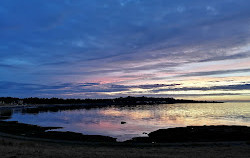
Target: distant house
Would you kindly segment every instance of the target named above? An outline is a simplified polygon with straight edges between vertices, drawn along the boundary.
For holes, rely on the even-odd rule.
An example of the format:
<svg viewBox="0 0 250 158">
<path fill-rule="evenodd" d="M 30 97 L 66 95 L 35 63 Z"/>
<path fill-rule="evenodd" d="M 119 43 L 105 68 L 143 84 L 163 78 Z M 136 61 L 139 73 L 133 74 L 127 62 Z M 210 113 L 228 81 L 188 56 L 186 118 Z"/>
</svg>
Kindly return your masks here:
<svg viewBox="0 0 250 158">
<path fill-rule="evenodd" d="M 18 100 L 18 104 L 17 102 L 18 105 L 23 105 L 23 100 Z"/>
</svg>

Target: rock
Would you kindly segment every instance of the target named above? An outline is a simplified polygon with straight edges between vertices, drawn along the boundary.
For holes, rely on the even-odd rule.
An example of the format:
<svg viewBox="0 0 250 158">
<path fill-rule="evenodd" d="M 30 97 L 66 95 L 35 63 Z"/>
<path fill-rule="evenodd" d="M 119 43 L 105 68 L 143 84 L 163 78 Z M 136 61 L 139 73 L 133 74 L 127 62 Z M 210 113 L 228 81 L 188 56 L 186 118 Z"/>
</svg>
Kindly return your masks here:
<svg viewBox="0 0 250 158">
<path fill-rule="evenodd" d="M 151 142 L 160 143 L 182 142 L 207 142 L 228 141 L 250 141 L 250 127 L 244 126 L 226 126 L 220 125 L 222 126 L 195 126 L 181 127 L 164 129 L 160 129 L 156 131 L 152 132 L 147 135 L 150 137 L 136 137 L 126 142 L 137 143 Z"/>
<path fill-rule="evenodd" d="M 125 143 L 152 143 L 152 140 L 148 137 L 135 137 L 131 139 L 124 142 Z"/>
<path fill-rule="evenodd" d="M 172 128 L 166 129 L 162 129 L 152 132 L 148 134 L 151 139 L 156 142 L 185 142 L 189 141 L 193 142 L 210 141 L 241 141 L 250 140 L 250 128 L 245 126 L 190 126 L 186 127 Z"/>
</svg>

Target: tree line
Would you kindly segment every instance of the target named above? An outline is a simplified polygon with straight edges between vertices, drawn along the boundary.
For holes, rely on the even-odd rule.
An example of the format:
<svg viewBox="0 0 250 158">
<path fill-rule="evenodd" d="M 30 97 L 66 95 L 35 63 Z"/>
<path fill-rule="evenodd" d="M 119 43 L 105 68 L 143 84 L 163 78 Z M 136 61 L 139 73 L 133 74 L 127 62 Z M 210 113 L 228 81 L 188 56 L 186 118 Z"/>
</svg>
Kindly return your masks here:
<svg viewBox="0 0 250 158">
<path fill-rule="evenodd" d="M 169 98 L 163 98 L 143 97 L 145 96 L 139 97 L 133 97 L 130 96 L 126 97 L 122 97 L 111 99 L 73 99 L 53 98 L 39 98 L 35 97 L 25 98 L 5 97 L 0 97 L 0 104 L 7 104 L 20 105 L 39 104 L 88 104 L 107 104 L 120 105 L 139 104 L 162 104 L 181 103 L 206 103 L 209 101 L 200 101 L 188 100 Z"/>
</svg>

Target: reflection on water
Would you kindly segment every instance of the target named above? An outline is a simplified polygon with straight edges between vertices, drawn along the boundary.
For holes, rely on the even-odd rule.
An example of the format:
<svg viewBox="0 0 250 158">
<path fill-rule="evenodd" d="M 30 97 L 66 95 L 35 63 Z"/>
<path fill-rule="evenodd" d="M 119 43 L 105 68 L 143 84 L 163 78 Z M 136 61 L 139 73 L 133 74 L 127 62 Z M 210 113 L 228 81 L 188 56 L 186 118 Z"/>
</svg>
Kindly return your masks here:
<svg viewBox="0 0 250 158">
<path fill-rule="evenodd" d="M 118 138 L 118 141 L 123 141 L 138 136 L 144 136 L 144 132 L 148 133 L 156 130 L 162 128 L 178 127 L 190 125 L 245 125 L 250 126 L 250 103 L 219 103 L 215 104 L 211 103 L 192 103 L 188 104 L 173 104 L 151 105 L 140 105 L 132 107 L 109 107 L 98 109 L 85 109 L 68 111 L 52 112 L 46 112 L 35 114 L 30 114 L 18 112 L 14 112 L 10 120 L 18 121 L 23 123 L 34 124 L 42 126 L 59 126 L 64 128 L 59 130 L 78 132 L 85 134 L 98 135 L 105 135 Z M 121 124 L 121 121 L 125 121 L 127 124 Z"/>
</svg>

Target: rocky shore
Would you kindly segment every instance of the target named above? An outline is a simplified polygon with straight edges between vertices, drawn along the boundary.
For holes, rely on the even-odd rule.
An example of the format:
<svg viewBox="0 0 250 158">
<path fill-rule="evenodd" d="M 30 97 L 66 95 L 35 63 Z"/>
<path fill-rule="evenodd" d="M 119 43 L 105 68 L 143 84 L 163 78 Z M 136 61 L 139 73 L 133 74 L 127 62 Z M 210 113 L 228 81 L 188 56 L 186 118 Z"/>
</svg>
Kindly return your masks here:
<svg viewBox="0 0 250 158">
<path fill-rule="evenodd" d="M 162 129 L 149 133 L 147 137 L 139 137 L 123 142 L 117 142 L 115 138 L 97 135 L 85 135 L 80 133 L 68 132 L 48 131 L 60 128 L 61 127 L 43 127 L 11 121 L 0 121 L 0 158 L 23 158 L 30 157 L 34 158 L 51 157 L 58 157 L 62 158 L 75 157 L 116 157 L 123 158 L 131 157 L 135 158 L 140 157 L 167 157 L 171 158 L 182 157 L 199 157 L 208 158 L 215 157 L 219 158 L 230 157 L 234 157 L 241 158 L 250 157 L 250 127 L 242 126 L 192 126 L 166 129 Z"/>
<path fill-rule="evenodd" d="M 50 131 L 49 130 L 57 129 L 62 127 L 42 127 L 40 126 L 27 124 L 21 123 L 14 121 L 0 121 L 0 132 L 8 134 L 10 134 L 18 136 L 36 138 L 46 139 L 57 140 L 76 141 L 85 142 L 116 142 L 116 138 L 108 137 L 109 136 L 93 135 L 84 135 L 80 133 L 70 132 Z"/>
<path fill-rule="evenodd" d="M 147 143 L 151 142 L 156 143 L 161 143 L 182 142 L 208 142 L 229 141 L 249 141 L 250 139 L 250 127 L 244 126 L 228 126 L 223 125 L 219 126 L 195 126 L 181 127 L 164 129 L 160 129 L 156 131 L 152 132 L 148 134 L 148 137 L 137 137 L 132 139 L 126 142 L 135 143 Z"/>
<path fill-rule="evenodd" d="M 188 142 L 214 142 L 237 141 L 250 141 L 250 127 L 244 126 L 193 126 L 173 128 L 164 129 L 160 129 L 156 131 L 149 133 L 147 137 L 136 137 L 124 142 L 117 142 L 116 139 L 108 136 L 96 135 L 86 135 L 79 133 L 71 132 L 51 131 L 51 130 L 60 128 L 62 127 L 40 127 L 40 126 L 21 123 L 14 121 L 0 121 L 0 132 L 13 135 L 25 137 L 46 139 L 55 140 L 69 141 L 88 142 L 94 142 L 117 143 L 131 144 L 146 143 L 154 144 L 161 143 L 165 143 Z"/>
</svg>

